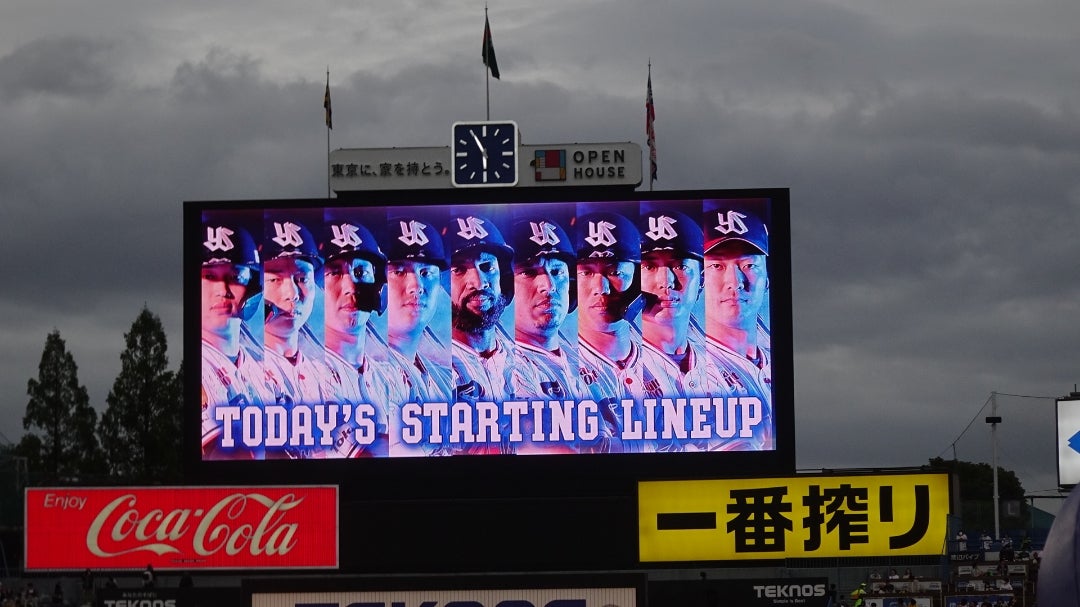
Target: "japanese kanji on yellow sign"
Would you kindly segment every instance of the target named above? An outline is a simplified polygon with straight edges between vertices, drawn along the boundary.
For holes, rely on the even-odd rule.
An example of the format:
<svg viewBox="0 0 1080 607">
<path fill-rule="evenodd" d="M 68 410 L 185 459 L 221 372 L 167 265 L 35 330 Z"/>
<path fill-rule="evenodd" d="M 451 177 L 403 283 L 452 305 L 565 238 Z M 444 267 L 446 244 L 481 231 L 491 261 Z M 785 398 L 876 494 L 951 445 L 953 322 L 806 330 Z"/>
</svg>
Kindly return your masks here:
<svg viewBox="0 0 1080 607">
<path fill-rule="evenodd" d="M 945 553 L 949 507 L 949 483 L 947 474 L 889 474 L 860 476 L 804 476 L 784 478 L 639 482 L 639 554 L 641 562 L 715 561 L 794 558 L 936 555 Z"/>
</svg>

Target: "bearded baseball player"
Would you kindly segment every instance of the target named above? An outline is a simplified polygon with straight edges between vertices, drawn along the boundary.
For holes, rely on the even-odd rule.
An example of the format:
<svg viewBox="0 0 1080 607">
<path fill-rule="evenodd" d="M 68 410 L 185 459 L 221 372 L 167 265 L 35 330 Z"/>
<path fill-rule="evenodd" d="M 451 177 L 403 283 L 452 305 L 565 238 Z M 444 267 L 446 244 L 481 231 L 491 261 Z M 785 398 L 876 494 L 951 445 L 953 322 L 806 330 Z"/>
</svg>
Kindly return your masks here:
<svg viewBox="0 0 1080 607">
<path fill-rule="evenodd" d="M 202 244 L 201 291 L 201 367 L 202 451 L 204 459 L 254 459 L 263 457 L 262 447 L 252 448 L 243 445 L 239 412 L 246 407 L 264 408 L 268 404 L 273 404 L 280 389 L 269 383 L 263 371 L 261 350 L 247 332 L 244 321 L 250 317 L 260 288 L 259 257 L 254 240 L 247 230 L 233 222 L 210 218 L 203 221 L 206 239 Z M 235 410 L 226 418 L 225 406 Z"/>
<path fill-rule="evenodd" d="M 647 395 L 643 375 L 641 336 L 633 323 L 637 321 L 641 305 L 639 264 L 641 260 L 639 233 L 636 226 L 624 216 L 609 212 L 593 212 L 580 217 L 576 236 L 579 337 L 581 364 L 579 375 L 590 389 L 607 397 L 601 410 L 605 420 L 613 430 L 610 440 L 599 449 L 611 451 L 640 451 L 645 448 L 644 442 L 622 441 L 624 412 L 620 400 L 629 398 L 634 400 L 633 419 L 642 419 L 641 400 Z"/>
<path fill-rule="evenodd" d="M 709 392 L 714 396 L 733 395 L 758 397 L 761 402 L 760 411 L 754 411 L 752 427 L 739 428 L 737 437 L 720 448 L 731 450 L 760 450 L 773 448 L 774 438 L 772 415 L 772 375 L 769 331 L 761 316 L 770 313 L 764 304 L 769 287 L 767 260 L 769 249 L 768 231 L 761 219 L 748 210 L 711 205 L 704 213 L 706 231 L 705 254 L 705 292 L 707 308 L 706 324 Z"/>
<path fill-rule="evenodd" d="M 509 438 L 509 422 L 500 412 L 498 423 L 500 437 L 479 433 L 479 403 L 500 403 L 516 399 L 517 393 L 537 393 L 539 388 L 529 385 L 533 380 L 514 368 L 514 346 L 510 340 L 500 332 L 500 317 L 514 297 L 513 252 L 494 223 L 483 217 L 475 215 L 462 215 L 452 219 L 445 235 L 451 251 L 450 271 L 452 318 L 453 381 L 456 403 L 469 403 L 472 407 L 470 421 L 451 415 L 451 425 L 473 426 L 471 433 L 452 432 L 449 441 L 456 454 L 463 451 L 472 454 L 514 453 L 515 449 Z"/>
<path fill-rule="evenodd" d="M 402 216 L 390 220 L 390 237 L 387 242 L 388 334 L 391 362 L 398 373 L 397 380 L 407 391 L 407 395 L 391 408 L 391 456 L 426 456 L 451 454 L 446 446 L 422 440 L 411 442 L 404 440 L 405 428 L 400 408 L 401 404 L 450 403 L 452 396 L 449 348 L 430 326 L 446 293 L 442 285 L 442 273 L 449 268 L 442 238 L 429 220 L 420 217 Z M 420 426 L 422 437 L 431 436 L 431 420 L 425 417 Z M 446 425 L 442 423 L 440 436 L 445 436 Z"/>
<path fill-rule="evenodd" d="M 347 458 L 389 456 L 388 415 L 390 404 L 403 396 L 404 392 L 389 363 L 377 360 L 367 352 L 371 346 L 379 345 L 380 337 L 370 320 L 373 315 L 384 313 L 386 308 L 386 258 L 372 233 L 353 217 L 327 217 L 319 250 L 325 259 L 323 267 L 324 295 L 325 361 L 342 400 L 339 404 L 353 408 L 346 418 L 350 420 L 335 429 L 334 455 Z"/>
<path fill-rule="evenodd" d="M 335 389 L 337 383 L 324 361 L 323 345 L 308 322 L 312 314 L 318 288 L 315 272 L 322 270 L 322 263 L 313 234 L 306 226 L 293 219 L 279 218 L 267 222 L 263 256 L 265 323 L 265 369 L 268 376 L 283 387 L 277 403 L 285 407 L 290 422 L 288 440 L 276 450 L 268 450 L 266 457 L 310 458 L 325 458 L 329 452 L 335 452 L 334 443 L 337 437 L 332 433 L 322 434 L 313 409 L 302 407 L 294 414 L 294 408 L 301 405 L 319 405 L 344 402 Z M 268 447 L 276 447 L 276 437 L 267 437 Z"/>
<path fill-rule="evenodd" d="M 642 216 L 639 223 L 642 236 L 642 292 L 645 303 L 642 316 L 644 376 L 648 378 L 647 389 L 668 398 L 703 396 L 707 391 L 706 360 L 703 335 L 698 324 L 693 322 L 695 310 L 703 297 L 703 236 L 700 224 L 682 212 L 667 210 L 654 210 Z M 705 445 L 684 445 L 673 439 L 656 442 L 656 450 L 665 451 L 701 448 Z"/>
</svg>

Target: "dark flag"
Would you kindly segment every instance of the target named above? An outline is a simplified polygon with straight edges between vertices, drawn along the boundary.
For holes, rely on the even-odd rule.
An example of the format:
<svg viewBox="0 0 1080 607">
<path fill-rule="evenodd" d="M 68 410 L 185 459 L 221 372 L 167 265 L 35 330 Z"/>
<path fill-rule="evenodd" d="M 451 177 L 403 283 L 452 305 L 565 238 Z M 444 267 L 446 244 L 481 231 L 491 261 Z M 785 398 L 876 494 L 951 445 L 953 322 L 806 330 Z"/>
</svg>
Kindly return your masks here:
<svg viewBox="0 0 1080 607">
<path fill-rule="evenodd" d="M 332 110 L 329 83 L 329 74 L 327 74 L 327 81 L 324 96 L 324 100 L 323 104 L 325 112 L 325 122 L 328 129 L 332 129 Z"/>
<path fill-rule="evenodd" d="M 646 107 L 646 122 L 647 144 L 649 148 L 650 166 L 650 180 L 657 180 L 657 160 L 655 136 L 654 126 L 655 114 L 651 81 L 651 69 L 648 77 Z"/>
<path fill-rule="evenodd" d="M 485 25 L 482 48 L 482 56 L 484 64 L 489 68 L 492 76 L 497 79 L 500 79 L 500 74 L 493 45 L 489 22 L 487 16 L 485 16 Z"/>
</svg>

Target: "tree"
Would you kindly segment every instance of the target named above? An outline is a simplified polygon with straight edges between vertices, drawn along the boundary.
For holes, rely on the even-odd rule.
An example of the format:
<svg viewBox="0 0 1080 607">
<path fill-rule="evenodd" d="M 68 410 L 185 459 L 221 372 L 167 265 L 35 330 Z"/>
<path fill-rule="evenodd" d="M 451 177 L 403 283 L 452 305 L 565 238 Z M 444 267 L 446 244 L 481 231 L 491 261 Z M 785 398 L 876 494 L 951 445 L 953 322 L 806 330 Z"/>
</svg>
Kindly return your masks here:
<svg viewBox="0 0 1080 607">
<path fill-rule="evenodd" d="M 77 364 L 57 330 L 47 336 L 39 367 L 38 379 L 29 379 L 28 392 L 29 400 L 23 420 L 23 426 L 34 438 L 24 437 L 19 445 L 33 452 L 25 454 L 34 458 L 40 467 L 32 472 L 45 483 L 67 482 L 98 475 L 102 472 L 103 457 L 96 435 L 97 413 L 90 405 L 86 387 L 79 384 Z"/>
<path fill-rule="evenodd" d="M 182 440 L 180 428 L 182 395 L 179 373 L 168 371 L 167 341 L 160 319 L 144 307 L 125 336 L 125 349 L 121 354 L 121 369 L 107 398 L 107 407 L 98 430 L 104 448 L 110 473 L 126 482 L 147 483 L 164 483 L 180 481 Z"/>
<path fill-rule="evenodd" d="M 959 491 L 959 514 L 964 525 L 967 529 L 994 531 L 993 493 L 993 467 L 985 463 L 977 463 L 955 460 L 945 460 L 939 457 L 929 460 L 932 469 L 949 471 L 954 475 Z M 1029 512 L 1025 500 L 1025 492 L 1019 479 L 1013 471 L 998 467 L 998 489 L 999 503 L 1008 500 L 1019 501 L 1019 516 L 1007 516 L 1002 512 L 998 519 L 1002 529 L 1020 529 L 1028 527 Z"/>
</svg>

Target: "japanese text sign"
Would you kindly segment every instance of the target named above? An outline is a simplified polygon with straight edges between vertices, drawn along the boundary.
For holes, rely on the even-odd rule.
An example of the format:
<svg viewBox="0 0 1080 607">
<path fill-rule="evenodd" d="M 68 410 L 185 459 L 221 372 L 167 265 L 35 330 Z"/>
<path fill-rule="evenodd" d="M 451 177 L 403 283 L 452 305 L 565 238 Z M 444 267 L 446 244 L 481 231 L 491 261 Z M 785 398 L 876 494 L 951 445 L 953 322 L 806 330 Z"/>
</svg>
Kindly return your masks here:
<svg viewBox="0 0 1080 607">
<path fill-rule="evenodd" d="M 944 553 L 949 507 L 948 474 L 901 474 L 865 476 L 804 476 L 784 478 L 653 482 L 639 482 L 639 555 L 642 562 L 718 561 L 794 558 L 935 555 Z"/>
</svg>

